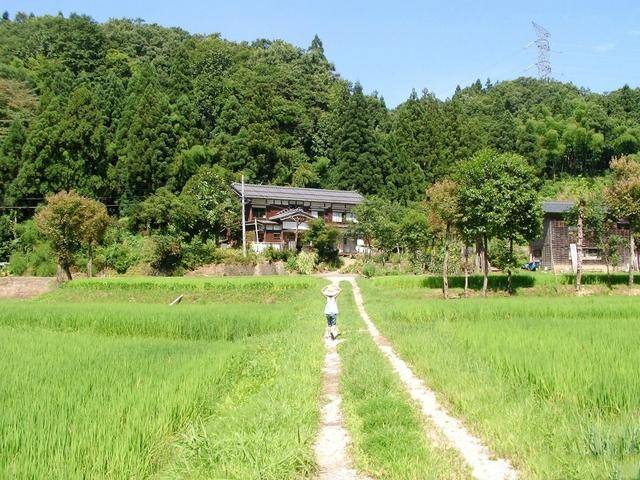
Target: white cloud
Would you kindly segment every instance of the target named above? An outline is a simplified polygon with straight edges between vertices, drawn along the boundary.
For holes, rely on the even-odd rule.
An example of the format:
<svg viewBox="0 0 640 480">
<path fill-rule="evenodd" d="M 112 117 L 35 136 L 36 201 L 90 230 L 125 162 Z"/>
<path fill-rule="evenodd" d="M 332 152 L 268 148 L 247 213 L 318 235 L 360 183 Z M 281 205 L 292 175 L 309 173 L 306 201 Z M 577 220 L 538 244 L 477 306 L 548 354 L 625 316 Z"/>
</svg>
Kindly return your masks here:
<svg viewBox="0 0 640 480">
<path fill-rule="evenodd" d="M 614 49 L 616 45 L 614 44 L 616 43 L 609 42 L 605 42 L 594 47 L 594 51 L 598 53 L 605 53 L 610 51 Z"/>
<path fill-rule="evenodd" d="M 640 36 L 640 29 L 633 29 L 629 31 L 628 34 L 632 36 Z"/>
</svg>

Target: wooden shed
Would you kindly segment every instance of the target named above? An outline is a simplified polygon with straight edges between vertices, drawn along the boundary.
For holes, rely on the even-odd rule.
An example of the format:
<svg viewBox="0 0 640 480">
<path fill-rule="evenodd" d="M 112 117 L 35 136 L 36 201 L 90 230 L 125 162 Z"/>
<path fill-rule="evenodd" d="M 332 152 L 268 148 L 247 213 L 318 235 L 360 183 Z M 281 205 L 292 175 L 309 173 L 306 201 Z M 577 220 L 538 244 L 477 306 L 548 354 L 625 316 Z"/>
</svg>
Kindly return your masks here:
<svg viewBox="0 0 640 480">
<path fill-rule="evenodd" d="M 569 272 L 574 270 L 575 260 L 576 227 L 567 223 L 565 219 L 566 213 L 574 206 L 574 202 L 566 201 L 547 201 L 542 203 L 543 217 L 543 229 L 542 236 L 530 244 L 530 253 L 533 260 L 539 260 L 542 269 L 560 272 Z M 583 249 L 583 268 L 586 270 L 601 271 L 606 269 L 606 265 L 601 256 L 600 250 L 587 235 Z M 621 246 L 619 251 L 620 259 L 619 268 L 628 270 L 629 262 L 629 255 L 627 246 Z M 626 239 L 628 235 L 628 225 L 622 220 L 615 225 L 616 233 Z M 632 260 L 637 267 L 637 258 Z"/>
</svg>

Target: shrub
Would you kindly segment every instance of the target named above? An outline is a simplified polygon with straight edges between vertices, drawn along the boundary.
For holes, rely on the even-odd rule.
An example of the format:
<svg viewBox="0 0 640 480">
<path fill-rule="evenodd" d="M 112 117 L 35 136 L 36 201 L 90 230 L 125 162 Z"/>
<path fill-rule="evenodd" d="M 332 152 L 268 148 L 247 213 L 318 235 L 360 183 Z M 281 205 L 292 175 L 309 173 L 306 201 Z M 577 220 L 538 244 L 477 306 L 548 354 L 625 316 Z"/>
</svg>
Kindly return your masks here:
<svg viewBox="0 0 640 480">
<path fill-rule="evenodd" d="M 17 275 L 54 276 L 56 273 L 56 264 L 53 252 L 48 244 L 41 242 L 37 243 L 29 252 L 16 251 L 11 255 L 9 265 L 10 274 Z"/>
<path fill-rule="evenodd" d="M 297 271 L 297 259 L 295 255 L 292 255 L 287 259 L 286 264 L 286 270 L 292 273 Z"/>
<path fill-rule="evenodd" d="M 173 274 L 181 265 L 184 252 L 183 247 L 182 239 L 181 235 L 174 233 L 168 233 L 166 234 L 157 234 L 152 237 L 154 246 L 150 263 L 152 267 L 160 273 L 169 274 Z"/>
<path fill-rule="evenodd" d="M 142 237 L 125 232 L 116 232 L 110 231 L 106 238 L 107 245 L 98 248 L 96 252 L 96 265 L 99 270 L 107 268 L 112 269 L 121 274 L 124 273 L 141 260 L 144 241 Z"/>
<path fill-rule="evenodd" d="M 195 237 L 191 242 L 183 245 L 183 253 L 182 266 L 187 269 L 193 269 L 208 263 L 215 263 L 220 260 L 221 256 L 217 247 L 214 241 L 203 241 L 200 237 Z"/>
<path fill-rule="evenodd" d="M 312 252 L 306 252 L 304 251 L 299 253 L 296 259 L 296 266 L 298 273 L 308 275 L 314 272 L 318 257 L 316 253 Z"/>
<path fill-rule="evenodd" d="M 10 219 L 6 216 L 0 215 L 0 261 L 6 261 L 9 259 L 12 247 L 14 234 L 14 229 L 13 224 Z"/>
<path fill-rule="evenodd" d="M 29 260 L 27 254 L 19 251 L 15 251 L 10 257 L 9 268 L 10 272 L 14 275 L 23 275 L 27 270 L 29 266 Z"/>
<path fill-rule="evenodd" d="M 248 251 L 246 257 L 242 253 L 240 249 L 229 248 L 224 250 L 221 250 L 222 254 L 219 258 L 218 263 L 236 264 L 247 265 L 256 265 L 258 260 L 257 256 L 254 252 Z"/>
<path fill-rule="evenodd" d="M 38 243 L 29 256 L 29 263 L 30 263 L 33 275 L 47 277 L 56 275 L 57 268 L 53 251 L 48 243 Z"/>
<path fill-rule="evenodd" d="M 374 263 L 372 262 L 367 262 L 364 266 L 362 270 L 363 275 L 368 278 L 375 276 L 376 272 L 376 267 Z"/>
<path fill-rule="evenodd" d="M 286 262 L 293 256 L 290 251 L 286 250 L 277 250 L 270 246 L 268 249 L 263 252 L 264 258 L 270 263 L 280 261 L 284 261 Z"/>
</svg>

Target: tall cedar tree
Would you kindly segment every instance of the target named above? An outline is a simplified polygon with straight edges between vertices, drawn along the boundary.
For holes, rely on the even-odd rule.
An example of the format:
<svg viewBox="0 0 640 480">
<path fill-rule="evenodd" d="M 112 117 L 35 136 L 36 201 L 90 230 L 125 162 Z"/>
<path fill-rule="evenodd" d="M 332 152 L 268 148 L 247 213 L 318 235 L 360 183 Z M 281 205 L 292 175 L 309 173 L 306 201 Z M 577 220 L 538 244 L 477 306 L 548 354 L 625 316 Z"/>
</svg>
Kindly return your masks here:
<svg viewBox="0 0 640 480">
<path fill-rule="evenodd" d="M 118 128 L 116 140 L 120 146 L 118 154 L 118 162 L 115 169 L 117 186 L 126 197 L 146 196 L 167 183 L 169 178 L 170 162 L 174 154 L 177 141 L 176 133 L 171 122 L 170 105 L 167 97 L 160 89 L 155 69 L 150 64 L 144 64 L 134 75 L 129 86 L 127 99 Z"/>
<path fill-rule="evenodd" d="M 361 85 L 357 83 L 353 88 L 352 92 L 345 94 L 344 105 L 338 115 L 337 127 L 332 154 L 334 164 L 331 174 L 331 180 L 334 187 L 342 189 L 354 189 L 365 195 L 375 194 L 381 191 L 384 184 L 384 173 L 385 169 L 382 163 L 386 156 L 381 140 L 381 134 L 376 123 L 376 118 L 370 113 L 370 107 L 364 94 Z"/>
</svg>

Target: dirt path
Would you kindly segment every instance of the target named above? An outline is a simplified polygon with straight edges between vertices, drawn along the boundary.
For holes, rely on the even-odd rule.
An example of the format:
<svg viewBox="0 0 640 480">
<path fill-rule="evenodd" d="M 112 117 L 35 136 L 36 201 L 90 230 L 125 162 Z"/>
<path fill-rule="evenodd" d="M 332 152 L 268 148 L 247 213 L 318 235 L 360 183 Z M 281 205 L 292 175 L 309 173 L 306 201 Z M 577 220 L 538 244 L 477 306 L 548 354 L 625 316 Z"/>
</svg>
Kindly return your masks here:
<svg viewBox="0 0 640 480">
<path fill-rule="evenodd" d="M 54 288 L 55 278 L 41 277 L 0 277 L 0 299 L 7 298 L 17 298 L 21 299 L 30 298 L 47 292 Z"/>
<path fill-rule="evenodd" d="M 396 353 L 386 338 L 382 336 L 366 312 L 360 290 L 353 276 L 347 277 L 330 277 L 334 282 L 340 279 L 351 282 L 353 292 L 358 310 L 376 344 L 388 359 L 410 395 L 418 404 L 423 415 L 432 421 L 448 441 L 460 454 L 472 470 L 473 477 L 479 480 L 516 480 L 517 472 L 506 459 L 496 459 L 480 439 L 471 434 L 459 420 L 449 415 L 445 409 L 439 404 L 434 393 L 415 375 L 411 369 Z"/>
<path fill-rule="evenodd" d="M 363 480 L 367 477 L 359 476 L 352 467 L 352 463 L 348 455 L 348 447 L 351 441 L 349 434 L 345 426 L 341 410 L 340 381 L 341 366 L 337 348 L 338 341 L 334 341 L 325 336 L 326 352 L 323 371 L 323 394 L 324 404 L 321 409 L 321 422 L 319 434 L 315 446 L 315 454 L 319 469 L 318 480 Z M 327 278 L 334 283 L 338 283 L 341 279 Z"/>
</svg>

